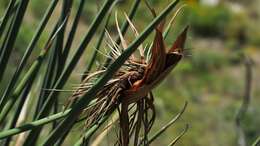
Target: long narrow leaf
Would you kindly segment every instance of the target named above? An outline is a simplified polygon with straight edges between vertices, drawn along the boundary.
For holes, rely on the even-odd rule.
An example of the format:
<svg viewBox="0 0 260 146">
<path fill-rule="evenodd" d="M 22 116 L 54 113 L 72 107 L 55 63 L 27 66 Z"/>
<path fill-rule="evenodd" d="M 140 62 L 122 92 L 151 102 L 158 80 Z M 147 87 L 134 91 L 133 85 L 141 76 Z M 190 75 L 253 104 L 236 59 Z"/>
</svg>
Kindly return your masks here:
<svg viewBox="0 0 260 146">
<path fill-rule="evenodd" d="M 59 31 L 62 26 L 64 25 L 61 25 L 61 26 L 50 40 L 51 41 L 48 41 L 45 47 L 41 52 L 40 54 L 32 65 L 28 71 L 24 76 L 22 80 L 21 80 L 17 86 L 17 88 L 15 89 L 13 94 L 11 95 L 6 104 L 2 105 L 3 109 L 0 114 L 0 122 L 1 124 L 13 106 L 16 101 L 18 97 L 21 93 L 25 87 L 29 82 L 29 81 L 33 79 L 31 78 L 35 79 L 35 74 L 37 74 L 46 55 L 49 49 L 50 48 L 53 41 L 53 40 Z"/>
<path fill-rule="evenodd" d="M 41 89 L 51 89 L 54 82 L 53 79 L 53 73 L 55 70 L 55 64 L 56 66 L 55 60 L 56 54 L 55 56 L 56 50 L 57 49 L 53 49 L 50 51 L 52 51 L 49 56 L 48 63 L 46 71 L 44 75 L 43 83 L 42 84 Z M 48 95 L 48 91 L 44 90 L 41 90 L 38 98 L 37 101 L 36 109 L 34 115 L 34 119 L 36 119 L 37 115 L 39 112 L 44 102 L 44 98 Z M 57 22 L 55 26 L 52 31 L 51 36 L 53 35 L 59 26 L 60 22 L 61 21 L 57 21 Z"/>
<path fill-rule="evenodd" d="M 13 76 L 5 91 L 0 103 L 1 103 L 0 105 L 5 105 L 8 99 L 8 98 L 12 92 L 17 81 L 21 74 L 22 70 L 24 67 L 29 57 L 40 37 L 50 17 L 53 12 L 54 9 L 57 4 L 58 0 L 53 0 L 49 7 L 36 32 L 32 40 L 28 46 L 24 55 Z M 2 107 L 3 106 L 0 106 L 0 112 Z"/>
<path fill-rule="evenodd" d="M 54 87 L 54 89 L 60 89 L 64 86 L 70 75 L 74 69 L 80 58 L 82 56 L 85 49 L 91 40 L 94 35 L 100 24 L 100 23 L 106 15 L 107 13 L 113 5 L 113 2 L 114 4 L 115 0 L 107 0 L 104 4 L 99 13 L 91 25 L 89 30 L 85 37 L 84 38 L 76 52 L 72 58 L 72 59 L 66 67 L 64 71 L 62 73 L 60 77 L 56 83 Z M 42 108 L 37 117 L 37 119 L 44 118 L 49 113 L 52 106 L 52 104 L 51 104 L 54 100 L 59 94 L 59 92 L 52 91 L 46 99 Z M 42 128 L 40 127 L 30 132 L 27 138 L 27 140 L 32 139 L 34 139 L 35 135 L 40 132 Z M 29 144 L 25 143 L 25 145 L 31 145 Z"/>
<path fill-rule="evenodd" d="M 9 37 L 8 35 L 8 39 L 4 47 L 5 52 L 3 54 L 0 59 L 0 66 L 1 70 L 0 75 L 0 81 L 2 80 L 7 64 L 10 57 L 10 55 L 14 47 L 15 42 L 19 31 L 21 26 L 22 21 L 27 7 L 28 5 L 29 0 L 22 0 L 20 3 L 19 7 L 16 14 L 14 22 L 12 26 L 12 27 Z"/>
<path fill-rule="evenodd" d="M 150 138 L 149 137 L 148 144 L 152 143 L 156 138 L 157 138 L 166 130 L 180 118 L 184 112 L 186 108 L 188 103 L 186 101 L 184 106 L 178 115 L 174 117 L 171 121 L 164 126 L 158 131 Z"/>
<path fill-rule="evenodd" d="M 114 1 L 115 0 L 107 0 L 103 7 L 96 18 L 91 26 L 89 31 L 83 40 L 77 51 L 74 55 L 70 63 L 69 63 L 54 87 L 54 89 L 61 89 L 64 85 L 69 77 L 71 73 L 75 67 L 80 58 L 83 54 L 83 52 L 87 46 L 94 35 L 97 29 L 97 26 L 99 26 L 100 22 L 105 16 L 106 12 L 110 9 L 111 5 Z M 50 110 L 50 108 L 49 106 L 53 99 L 54 98 L 60 93 L 58 92 L 52 91 L 46 100 L 41 112 L 40 112 L 38 116 L 39 118 L 43 116 L 42 114 L 45 113 Z"/>
<path fill-rule="evenodd" d="M 65 117 L 70 112 L 70 108 L 69 110 L 67 110 L 63 112 L 58 113 L 54 115 L 52 115 L 48 117 L 29 123 L 23 125 L 15 128 L 0 132 L 0 139 L 3 139 L 17 134 L 21 133 L 25 131 L 31 130 L 35 128 L 37 128 L 46 124 L 53 122 L 54 120 L 58 120 Z"/>
<path fill-rule="evenodd" d="M 2 32 L 3 33 L 7 23 L 10 18 L 11 12 L 12 12 L 12 8 L 14 7 L 16 0 L 11 0 L 9 3 L 5 13 L 3 17 L 2 21 L 0 25 L 0 40 L 2 36 Z"/>
<path fill-rule="evenodd" d="M 189 125 L 187 124 L 182 132 L 167 146 L 174 146 L 181 138 L 187 131 L 189 129 Z"/>
<path fill-rule="evenodd" d="M 260 136 L 258 136 L 256 140 L 253 142 L 252 146 L 258 146 L 260 143 Z"/>
<path fill-rule="evenodd" d="M 66 61 L 62 58 L 63 56 L 63 46 L 64 42 L 65 34 L 67 23 L 67 21 L 66 21 L 63 28 L 62 28 L 57 37 L 55 45 L 55 49 L 57 52 L 56 54 L 57 64 L 58 62 L 57 66 L 56 75 L 54 75 L 55 80 L 57 80 L 61 73 L 64 67 L 64 61 Z M 60 23 L 62 23 L 65 18 L 70 15 L 72 5 L 73 1 L 74 0 L 63 0 L 62 13 L 61 11 Z"/>
<path fill-rule="evenodd" d="M 83 145 L 84 142 L 88 143 L 88 142 L 90 138 L 93 134 L 94 133 L 98 130 L 98 128 L 110 117 L 107 115 L 105 116 L 98 122 L 94 124 L 94 125 L 89 128 L 82 138 L 81 138 L 76 142 L 74 146 L 79 146 Z"/>
<path fill-rule="evenodd" d="M 2 43 L 0 50 L 0 61 L 2 57 L 3 58 L 4 55 L 6 51 L 6 49 L 7 49 L 9 48 L 5 48 L 5 44 L 7 43 L 10 33 L 11 35 L 12 28 L 15 18 L 12 18 L 10 24 L 10 26 L 8 28 L 6 34 L 5 32 L 5 36 Z"/>
<path fill-rule="evenodd" d="M 63 64 L 64 62 L 63 66 L 65 65 L 66 61 L 72 45 L 74 39 L 78 26 L 80 19 L 80 17 L 82 13 L 84 7 L 85 1 L 86 0 L 80 0 L 79 6 L 75 17 L 73 23 L 71 27 L 71 29 L 69 33 L 68 38 L 66 41 L 66 42 L 62 55 L 62 59 L 61 57 Z"/>
<path fill-rule="evenodd" d="M 32 86 L 33 82 L 33 80 L 31 80 L 29 84 L 26 87 L 21 95 L 20 99 L 19 100 L 18 106 L 16 110 L 10 119 L 8 124 L 5 129 L 10 129 L 14 128 L 17 123 L 17 121 L 19 117 L 25 102 Z M 10 137 L 9 137 L 5 140 L 5 144 L 3 145 L 8 146 L 10 144 L 12 137 L 11 135 Z"/>
</svg>

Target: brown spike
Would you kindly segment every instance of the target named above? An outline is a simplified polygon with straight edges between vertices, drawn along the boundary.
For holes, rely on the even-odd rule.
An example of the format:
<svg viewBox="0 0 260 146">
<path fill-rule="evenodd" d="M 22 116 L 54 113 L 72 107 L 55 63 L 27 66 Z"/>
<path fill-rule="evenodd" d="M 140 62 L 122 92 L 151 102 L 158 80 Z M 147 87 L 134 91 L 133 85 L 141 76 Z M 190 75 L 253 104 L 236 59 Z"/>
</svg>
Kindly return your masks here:
<svg viewBox="0 0 260 146">
<path fill-rule="evenodd" d="M 163 38 L 162 33 L 158 30 L 156 28 L 156 35 L 154 40 L 153 45 L 151 49 L 152 49 L 152 53 L 151 60 L 150 60 L 144 76 L 143 81 L 147 83 L 151 82 L 152 81 L 160 74 L 164 67 L 166 60 L 166 52 Z"/>
<path fill-rule="evenodd" d="M 177 38 L 173 45 L 169 50 L 168 53 L 177 51 L 177 49 L 181 49 L 181 52 L 184 48 L 185 43 L 188 30 L 189 26 L 187 26 L 184 30 Z"/>
</svg>

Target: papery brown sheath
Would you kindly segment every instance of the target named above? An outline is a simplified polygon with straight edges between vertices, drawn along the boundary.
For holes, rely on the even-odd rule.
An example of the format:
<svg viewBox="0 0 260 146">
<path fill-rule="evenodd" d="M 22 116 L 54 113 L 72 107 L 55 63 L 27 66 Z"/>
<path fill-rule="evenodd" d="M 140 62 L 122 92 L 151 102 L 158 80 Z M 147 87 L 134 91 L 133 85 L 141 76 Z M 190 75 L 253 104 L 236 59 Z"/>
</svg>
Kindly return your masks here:
<svg viewBox="0 0 260 146">
<path fill-rule="evenodd" d="M 136 103 L 138 107 L 138 113 L 143 115 L 147 114 L 149 108 L 152 110 L 153 114 L 155 114 L 153 102 L 153 98 L 151 94 L 151 90 L 163 80 L 183 57 L 183 50 L 186 38 L 188 27 L 185 28 L 183 32 L 179 35 L 177 39 L 171 48 L 166 52 L 165 46 L 162 34 L 163 27 L 157 27 L 155 36 L 152 48 L 152 55 L 145 69 L 142 79 L 135 81 L 131 87 L 127 90 L 123 92 L 122 108 L 120 116 L 121 134 L 122 145 L 128 145 L 129 141 L 129 132 L 131 128 L 128 127 L 129 123 L 128 108 L 131 103 Z M 143 131 L 149 132 L 152 125 L 155 117 L 153 115 L 151 119 L 143 124 L 148 127 Z M 137 118 L 137 125 L 135 130 L 137 134 L 135 135 L 139 135 L 140 127 L 140 121 L 143 121 L 142 117 Z M 138 136 L 134 140 L 137 141 Z M 135 145 L 137 145 L 137 142 L 135 142 Z M 150 97 L 148 96 L 150 92 Z"/>
</svg>

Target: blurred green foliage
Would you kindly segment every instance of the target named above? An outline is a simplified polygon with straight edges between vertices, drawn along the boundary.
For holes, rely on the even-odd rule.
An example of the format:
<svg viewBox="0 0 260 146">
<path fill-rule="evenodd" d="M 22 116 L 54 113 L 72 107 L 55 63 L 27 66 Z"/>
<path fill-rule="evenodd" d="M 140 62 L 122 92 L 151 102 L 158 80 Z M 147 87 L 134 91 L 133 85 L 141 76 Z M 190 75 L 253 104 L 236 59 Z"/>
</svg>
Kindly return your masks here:
<svg viewBox="0 0 260 146">
<path fill-rule="evenodd" d="M 201 5 L 197 4 L 190 7 L 189 13 L 190 15 L 189 19 L 195 33 L 199 35 L 207 37 L 211 36 L 213 37 L 224 36 L 225 32 L 228 32 L 228 25 L 231 20 L 231 13 L 229 9 L 224 5 L 220 5 L 213 7 L 214 6 L 209 6 Z"/>
</svg>

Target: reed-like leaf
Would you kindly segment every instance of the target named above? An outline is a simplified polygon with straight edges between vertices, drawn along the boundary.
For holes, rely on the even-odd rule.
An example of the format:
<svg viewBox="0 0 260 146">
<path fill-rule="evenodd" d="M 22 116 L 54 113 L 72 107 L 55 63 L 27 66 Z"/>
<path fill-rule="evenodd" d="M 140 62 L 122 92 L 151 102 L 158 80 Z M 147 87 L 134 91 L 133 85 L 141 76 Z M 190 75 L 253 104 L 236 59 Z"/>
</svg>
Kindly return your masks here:
<svg viewBox="0 0 260 146">
<path fill-rule="evenodd" d="M 0 114 L 0 123 L 2 123 L 11 109 L 14 105 L 14 104 L 17 100 L 17 99 L 25 87 L 29 82 L 33 76 L 35 76 L 39 70 L 44 57 L 47 52 L 45 51 L 43 51 L 39 57 L 37 59 L 32 65 L 28 71 L 25 75 L 23 79 L 19 83 L 13 93 L 8 99 L 8 100 L 5 105 L 2 105 L 2 110 Z"/>
<path fill-rule="evenodd" d="M 80 19 L 80 17 L 82 13 L 85 3 L 86 0 L 80 0 L 79 7 L 78 7 L 76 15 L 73 21 L 73 23 L 71 27 L 71 29 L 69 33 L 68 38 L 66 41 L 66 42 L 62 55 L 62 62 L 64 62 L 64 64 L 65 64 L 69 53 L 71 48 L 71 46 L 73 42 L 78 26 Z"/>
<path fill-rule="evenodd" d="M 2 21 L 0 25 L 0 40 L 1 38 L 3 33 L 5 29 L 7 23 L 11 17 L 10 18 L 12 10 L 15 5 L 16 0 L 11 0 L 9 3 L 5 13 L 3 17 Z"/>
<path fill-rule="evenodd" d="M 189 129 L 189 125 L 187 124 L 182 132 L 167 146 L 174 146 L 182 137 L 188 130 Z"/>
<path fill-rule="evenodd" d="M 24 54 L 22 59 L 15 72 L 4 93 L 0 103 L 0 110 L 0 112 L 3 106 L 1 106 L 1 105 L 5 105 L 8 100 L 9 96 L 11 95 L 18 80 L 24 67 L 27 62 L 27 61 L 40 37 L 46 25 L 49 20 L 50 17 L 53 12 L 53 11 L 57 4 L 58 0 L 53 0 L 45 14 L 37 30 L 26 50 L 25 54 Z"/>
<path fill-rule="evenodd" d="M 65 34 L 67 23 L 67 21 L 66 21 L 64 26 L 60 32 L 59 33 L 57 37 L 55 45 L 55 49 L 57 53 L 56 54 L 57 64 L 56 75 L 54 75 L 55 81 L 57 80 L 61 73 L 64 67 L 64 61 L 66 61 L 62 58 L 63 56 L 63 46 L 64 42 Z M 63 0 L 62 10 L 60 18 L 60 23 L 62 23 L 65 18 L 70 15 L 71 9 L 73 2 L 73 0 Z"/>
<path fill-rule="evenodd" d="M 29 82 L 30 80 L 34 80 L 36 76 L 37 72 L 38 73 L 42 63 L 53 42 L 54 39 L 62 26 L 61 24 L 61 26 L 47 43 L 45 47 L 42 50 L 40 54 L 29 69 L 26 73 L 23 78 L 19 83 L 15 89 L 12 95 L 9 97 L 7 102 L 5 103 L 7 104 L 1 104 L 2 109 L 1 107 L 0 109 L 1 110 L 0 117 L 0 123 L 2 123 L 13 106 L 19 96 L 23 90 Z"/>
<path fill-rule="evenodd" d="M 5 131 L 0 132 L 0 140 L 14 135 L 19 134 L 25 131 L 31 130 L 42 126 L 46 124 L 50 123 L 56 120 L 58 120 L 65 117 L 66 116 L 67 116 L 70 111 L 70 109 L 67 110 L 63 112 L 58 113 L 45 118 L 28 123 L 12 129 L 9 129 Z"/>
<path fill-rule="evenodd" d="M 60 89 L 64 86 L 70 75 L 76 66 L 85 49 L 91 40 L 97 30 L 100 23 L 103 20 L 107 13 L 113 5 L 113 3 L 116 1 L 114 0 L 107 0 L 102 7 L 100 11 L 95 19 L 91 25 L 89 30 L 78 48 L 72 59 L 66 67 L 60 76 L 60 77 L 53 88 L 56 89 Z M 40 119 L 46 117 L 50 111 L 54 100 L 59 94 L 59 92 L 52 91 L 49 95 L 45 100 L 42 108 L 38 114 L 36 119 Z M 34 139 L 35 136 L 41 131 L 41 127 L 30 132 L 26 140 L 26 141 L 30 141 L 30 139 Z M 30 145 L 29 143 L 25 142 L 25 145 Z"/>
<path fill-rule="evenodd" d="M 63 46 L 65 37 L 65 33 L 67 24 L 67 20 L 64 24 L 64 26 L 60 31 L 57 36 L 54 48 L 54 53 L 49 63 L 50 65 L 47 70 L 50 70 L 49 75 L 46 82 L 47 83 L 49 83 L 50 80 L 50 86 L 47 86 L 43 89 L 50 89 L 54 86 L 62 71 L 64 67 L 65 61 L 66 61 L 64 57 L 63 59 Z M 60 24 L 63 23 L 63 20 L 70 15 L 73 2 L 73 0 L 63 0 L 62 11 L 61 10 L 60 21 L 59 19 Z M 58 97 L 54 99 L 53 104 L 53 113 L 57 113 L 58 109 L 58 104 L 59 100 Z M 37 141 L 38 137 L 35 138 L 37 139 L 31 139 L 31 145 L 35 145 Z M 53 130 L 56 126 L 58 122 L 54 121 L 52 126 Z M 44 94 L 47 96 L 48 96 L 48 94 Z M 37 134 L 40 135 L 40 132 Z"/>
<path fill-rule="evenodd" d="M 8 39 L 6 43 L 5 45 L 4 43 L 4 51 L 0 59 L 0 66 L 1 70 L 0 75 L 0 81 L 2 80 L 4 73 L 6 69 L 7 64 L 10 57 L 10 55 L 14 47 L 15 42 L 18 35 L 18 33 L 20 29 L 24 15 L 28 5 L 29 0 L 23 0 L 21 1 L 20 2 L 19 7 L 16 13 L 15 19 L 13 25 L 12 23 L 12 28 L 10 34 L 9 36 L 8 34 Z"/>
<path fill-rule="evenodd" d="M 10 118 L 9 116 L 9 121 L 5 129 L 10 129 L 14 128 L 17 123 L 17 121 L 23 108 L 25 102 L 29 93 L 30 93 L 33 82 L 33 80 L 30 80 L 28 84 L 25 88 L 23 92 L 19 98 L 18 106 L 14 113 Z M 12 137 L 11 135 L 10 137 L 8 137 L 5 141 L 4 145 L 7 146 L 10 144 Z"/>
<path fill-rule="evenodd" d="M 5 32 L 5 37 L 3 38 L 0 50 L 0 60 L 6 51 L 6 49 L 7 49 L 9 48 L 5 48 L 5 45 L 7 42 L 12 29 L 12 28 L 15 18 L 12 18 L 9 26 L 6 33 Z"/>
<path fill-rule="evenodd" d="M 83 40 L 80 45 L 73 57 L 69 64 L 67 65 L 65 70 L 64 71 L 61 75 L 54 87 L 54 89 L 61 89 L 64 85 L 69 77 L 71 73 L 75 67 L 81 56 L 82 56 L 85 49 L 94 35 L 96 31 L 98 26 L 100 25 L 100 21 L 102 21 L 105 16 L 106 13 L 108 12 L 112 5 L 114 1 L 115 0 L 107 0 L 105 4 L 103 6 L 101 10 L 96 18 L 92 24 L 88 32 Z M 60 93 L 58 92 L 52 91 L 48 97 L 47 98 L 42 109 L 38 115 L 38 118 L 43 117 L 44 117 L 44 114 L 48 113 L 49 109 L 50 111 L 50 106 L 49 106 L 53 99 L 54 98 Z"/>
<path fill-rule="evenodd" d="M 109 117 L 109 115 L 106 115 L 96 123 L 88 129 L 87 130 L 83 137 L 82 137 L 73 145 L 76 146 L 80 146 L 84 144 L 87 145 L 85 144 L 89 143 L 90 138 L 98 129 Z"/>
<path fill-rule="evenodd" d="M 253 142 L 252 146 L 258 146 L 260 143 L 260 136 L 258 136 L 256 140 Z"/>
<path fill-rule="evenodd" d="M 151 143 L 163 133 L 172 125 L 181 117 L 185 110 L 188 104 L 188 102 L 185 102 L 185 104 L 181 111 L 180 111 L 178 115 L 177 115 L 169 122 L 158 131 L 150 138 L 149 137 L 148 144 L 149 144 Z"/>
<path fill-rule="evenodd" d="M 34 113 L 34 119 L 36 119 L 37 115 L 39 112 L 44 102 L 44 98 L 48 95 L 48 91 L 44 90 L 47 89 L 51 89 L 54 81 L 53 80 L 53 73 L 55 70 L 56 61 L 55 57 L 56 49 L 52 49 L 51 52 L 52 53 L 49 53 L 48 63 L 44 76 L 43 82 L 41 87 L 42 91 L 41 89 L 38 99 L 37 97 L 37 102 L 36 109 Z M 61 22 L 57 21 L 55 26 L 53 30 L 52 31 L 51 35 L 53 35 L 57 29 L 60 23 Z"/>
<path fill-rule="evenodd" d="M 40 127 L 44 125 L 48 124 L 54 121 L 56 121 L 65 117 L 66 117 L 71 109 L 68 109 L 68 110 L 54 114 L 50 116 L 37 120 L 36 120 L 32 122 L 21 125 L 21 126 L 10 129 L 7 129 L 1 132 L 0 133 L 0 140 L 3 139 L 7 138 L 14 135 L 19 134 L 23 132 L 31 130 L 35 128 Z M 77 123 L 81 122 L 87 118 L 88 117 L 84 117 L 80 119 L 75 122 Z"/>
</svg>

